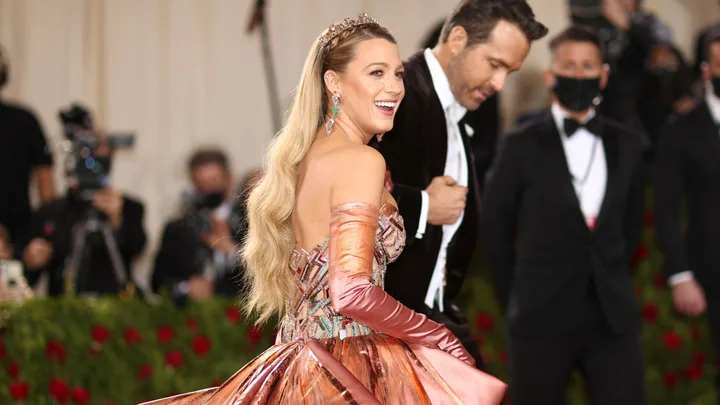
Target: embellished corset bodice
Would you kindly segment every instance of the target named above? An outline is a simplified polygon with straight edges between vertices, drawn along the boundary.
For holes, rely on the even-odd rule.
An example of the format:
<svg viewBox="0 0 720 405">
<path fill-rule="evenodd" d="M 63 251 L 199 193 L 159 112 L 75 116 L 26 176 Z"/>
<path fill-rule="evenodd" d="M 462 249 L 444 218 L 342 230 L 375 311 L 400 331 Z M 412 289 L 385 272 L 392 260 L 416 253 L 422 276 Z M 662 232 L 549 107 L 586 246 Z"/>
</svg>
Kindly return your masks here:
<svg viewBox="0 0 720 405">
<path fill-rule="evenodd" d="M 329 293 L 329 283 L 328 238 L 322 245 L 318 245 L 309 252 L 294 250 L 291 256 L 289 266 L 295 280 L 298 292 L 295 298 L 286 302 L 286 314 L 280 322 L 278 339 L 281 344 L 298 339 L 322 339 L 366 335 L 373 332 L 370 328 L 336 312 L 331 301 Z M 405 245 L 406 238 L 403 220 L 393 205 L 386 203 L 380 208 L 378 220 L 379 224 L 375 239 L 372 279 L 375 285 L 384 289 L 384 277 L 387 265 L 397 259 Z"/>
</svg>

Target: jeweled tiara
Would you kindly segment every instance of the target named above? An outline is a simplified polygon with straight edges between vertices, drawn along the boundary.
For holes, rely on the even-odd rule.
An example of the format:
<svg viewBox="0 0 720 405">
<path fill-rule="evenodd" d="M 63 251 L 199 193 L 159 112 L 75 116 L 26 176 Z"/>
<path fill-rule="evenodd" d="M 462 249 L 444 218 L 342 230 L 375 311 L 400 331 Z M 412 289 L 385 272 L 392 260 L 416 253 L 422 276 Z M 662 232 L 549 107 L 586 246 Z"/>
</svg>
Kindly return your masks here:
<svg viewBox="0 0 720 405">
<path fill-rule="evenodd" d="M 356 19 L 346 18 L 343 20 L 330 26 L 326 32 L 319 38 L 321 45 L 321 49 L 325 47 L 330 41 L 345 31 L 349 29 L 357 26 L 369 24 L 380 25 L 378 21 L 370 17 L 365 13 L 360 13 Z"/>
</svg>

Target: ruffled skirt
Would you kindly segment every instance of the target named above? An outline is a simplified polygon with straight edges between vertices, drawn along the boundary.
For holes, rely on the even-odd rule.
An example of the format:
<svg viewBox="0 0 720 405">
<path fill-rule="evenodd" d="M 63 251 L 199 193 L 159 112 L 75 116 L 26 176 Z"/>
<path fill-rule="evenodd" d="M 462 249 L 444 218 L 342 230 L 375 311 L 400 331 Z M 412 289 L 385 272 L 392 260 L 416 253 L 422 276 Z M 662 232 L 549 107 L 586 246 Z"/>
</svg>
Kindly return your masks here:
<svg viewBox="0 0 720 405">
<path fill-rule="evenodd" d="M 499 405 L 507 387 L 503 382 L 474 368 L 442 351 L 408 343 L 383 334 L 372 334 L 364 336 L 323 340 L 297 341 L 273 346 L 254 359 L 220 386 L 145 403 L 141 405 L 245 405 L 286 404 L 291 405 L 374 404 L 410 405 L 419 404 L 464 404 Z"/>
</svg>

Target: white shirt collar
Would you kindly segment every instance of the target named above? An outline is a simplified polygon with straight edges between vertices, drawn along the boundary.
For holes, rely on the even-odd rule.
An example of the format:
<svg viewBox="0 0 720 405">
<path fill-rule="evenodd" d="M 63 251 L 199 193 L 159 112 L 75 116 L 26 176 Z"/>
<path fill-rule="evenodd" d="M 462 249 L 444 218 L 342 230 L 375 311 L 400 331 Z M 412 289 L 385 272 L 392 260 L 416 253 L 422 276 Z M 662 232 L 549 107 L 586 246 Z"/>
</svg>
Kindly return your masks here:
<svg viewBox="0 0 720 405">
<path fill-rule="evenodd" d="M 720 123 L 720 99 L 714 93 L 712 89 L 708 86 L 705 97 L 711 116 L 716 123 Z"/>
<path fill-rule="evenodd" d="M 449 81 L 442 67 L 430 48 L 426 48 L 424 52 L 424 56 L 429 69 L 435 91 L 447 116 L 456 124 L 463 118 L 468 110 L 459 104 L 453 95 Z"/>
<path fill-rule="evenodd" d="M 551 113 L 557 128 L 561 135 L 566 136 L 568 135 L 564 133 L 564 121 L 566 118 L 570 118 L 569 114 L 564 110 L 560 106 L 558 102 L 553 102 L 551 109 Z M 593 118 L 596 114 L 595 108 L 590 108 L 590 109 L 582 121 L 583 124 L 586 123 Z"/>
</svg>

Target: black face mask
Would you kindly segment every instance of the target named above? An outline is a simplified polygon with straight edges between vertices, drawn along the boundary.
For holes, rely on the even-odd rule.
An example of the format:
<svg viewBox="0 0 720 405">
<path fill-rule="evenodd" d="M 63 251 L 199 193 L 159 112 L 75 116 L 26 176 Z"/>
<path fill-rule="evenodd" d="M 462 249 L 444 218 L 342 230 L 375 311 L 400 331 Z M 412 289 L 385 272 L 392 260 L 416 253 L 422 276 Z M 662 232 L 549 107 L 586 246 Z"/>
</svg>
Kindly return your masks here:
<svg viewBox="0 0 720 405">
<path fill-rule="evenodd" d="M 713 76 L 711 80 L 712 85 L 714 94 L 718 97 L 720 97 L 720 76 Z"/>
<path fill-rule="evenodd" d="M 220 206 L 224 202 L 225 196 L 225 192 L 213 192 L 209 193 L 197 194 L 196 207 L 199 209 L 214 209 Z"/>
<path fill-rule="evenodd" d="M 596 97 L 600 95 L 600 78 L 583 79 L 560 76 L 556 76 L 553 91 L 556 95 L 560 104 L 564 107 L 574 112 L 582 112 L 593 106 L 593 102 Z"/>
</svg>

